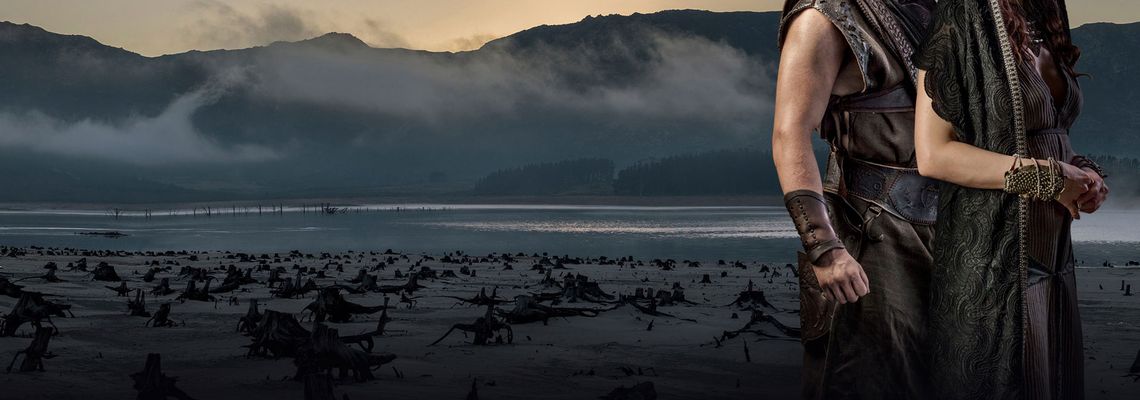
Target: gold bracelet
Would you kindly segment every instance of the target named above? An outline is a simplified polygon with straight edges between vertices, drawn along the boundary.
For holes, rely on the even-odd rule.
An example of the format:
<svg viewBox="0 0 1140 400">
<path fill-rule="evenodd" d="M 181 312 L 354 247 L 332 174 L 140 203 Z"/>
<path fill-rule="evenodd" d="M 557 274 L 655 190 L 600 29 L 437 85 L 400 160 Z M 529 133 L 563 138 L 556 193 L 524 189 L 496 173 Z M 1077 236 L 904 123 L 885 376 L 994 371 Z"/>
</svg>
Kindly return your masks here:
<svg viewBox="0 0 1140 400">
<path fill-rule="evenodd" d="M 1048 158 L 1048 167 L 1043 167 L 1034 159 L 1032 165 L 1021 165 L 1005 173 L 1004 191 L 1015 194 L 1035 200 L 1053 200 L 1059 197 L 1064 190 L 1065 178 L 1058 162 L 1052 158 Z"/>
</svg>

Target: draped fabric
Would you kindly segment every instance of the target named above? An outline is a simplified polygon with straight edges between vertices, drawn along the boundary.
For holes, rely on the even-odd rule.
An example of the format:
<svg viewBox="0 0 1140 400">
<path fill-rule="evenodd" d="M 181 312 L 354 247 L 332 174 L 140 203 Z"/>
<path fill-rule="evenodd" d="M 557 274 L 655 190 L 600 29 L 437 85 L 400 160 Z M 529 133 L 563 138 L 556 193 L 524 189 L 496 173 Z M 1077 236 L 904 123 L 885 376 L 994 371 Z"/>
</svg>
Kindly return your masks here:
<svg viewBox="0 0 1140 400">
<path fill-rule="evenodd" d="M 1023 232 L 1019 199 L 998 190 L 980 190 L 944 183 L 941 191 L 934 247 L 935 266 L 932 274 L 929 340 L 930 345 L 932 378 L 937 397 L 947 399 L 1018 399 L 1023 397 L 1024 367 L 1024 267 L 1019 243 Z M 915 59 L 916 65 L 926 71 L 925 89 L 933 101 L 935 112 L 954 126 L 958 140 L 983 149 L 1004 154 L 1014 154 L 1018 149 L 1018 135 L 1025 136 L 1024 128 L 1016 116 L 1021 113 L 1018 89 L 1006 67 L 1015 67 L 1009 57 L 1003 21 L 993 8 L 995 0 L 941 0 L 927 39 Z"/>
<path fill-rule="evenodd" d="M 1026 254 L 1029 258 L 1027 301 L 1028 306 L 1026 356 L 1026 399 L 1080 399 L 1084 396 L 1083 342 L 1077 298 L 1075 267 L 1071 237 L 1071 216 L 1059 202 L 1031 202 L 1028 212 L 1029 231 Z M 1040 159 L 1052 157 L 1058 160 L 1070 160 L 1074 155 L 1069 138 L 1069 130 L 1082 108 L 1083 96 L 1076 78 L 1063 70 L 1061 80 L 1052 86 L 1036 71 L 1034 58 L 1025 57 L 1018 65 L 1025 107 L 1028 155 Z M 1058 83 L 1063 83 L 1063 90 L 1058 93 L 1053 90 Z"/>
<path fill-rule="evenodd" d="M 1028 203 L 1000 190 L 981 190 L 943 183 L 934 247 L 930 325 L 931 366 L 936 397 L 946 399 L 1019 399 L 1028 396 L 1026 382 L 1027 314 L 1028 222 L 1031 217 Z M 926 71 L 926 91 L 933 101 L 935 112 L 953 125 L 958 140 L 996 153 L 1025 155 L 1030 151 L 1026 136 L 1025 109 L 1021 83 L 997 0 L 941 0 L 928 37 L 915 59 L 917 67 Z"/>
</svg>

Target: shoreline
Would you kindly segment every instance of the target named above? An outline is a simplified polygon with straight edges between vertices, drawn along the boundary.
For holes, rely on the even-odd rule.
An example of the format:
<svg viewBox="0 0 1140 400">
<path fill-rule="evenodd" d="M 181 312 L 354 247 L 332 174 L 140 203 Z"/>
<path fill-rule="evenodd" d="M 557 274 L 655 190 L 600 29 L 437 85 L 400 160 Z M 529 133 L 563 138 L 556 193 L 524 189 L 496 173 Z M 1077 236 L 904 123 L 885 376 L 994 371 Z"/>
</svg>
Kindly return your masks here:
<svg viewBox="0 0 1140 400">
<path fill-rule="evenodd" d="M 295 207 L 306 205 L 311 207 L 324 203 L 329 203 L 334 206 L 425 204 L 452 205 L 512 205 L 631 206 L 654 207 L 768 207 L 783 206 L 782 200 L 777 196 L 573 196 L 406 196 L 313 198 L 219 201 L 176 203 L 108 203 L 52 202 L 0 203 L 0 211 L 59 210 L 105 211 L 115 208 L 140 211 L 145 209 L 162 210 L 210 207 L 223 210 L 233 207 L 256 207 L 260 205 L 267 209 L 278 206 Z"/>
<path fill-rule="evenodd" d="M 52 301 L 73 305 L 74 317 L 52 319 L 60 330 L 47 347 L 56 356 L 44 361 L 45 372 L 16 372 L 0 375 L 6 395 L 24 399 L 134 398 L 129 375 L 142 370 L 147 353 L 162 353 L 163 372 L 178 379 L 178 387 L 196 398 L 223 399 L 274 398 L 301 400 L 305 384 L 291 379 L 297 368 L 290 357 L 246 357 L 252 337 L 234 330 L 254 299 L 262 308 L 296 316 L 304 329 L 317 329 L 301 312 L 316 298 L 314 292 L 288 298 L 276 297 L 270 270 L 279 269 L 283 278 L 303 277 L 321 287 L 356 287 L 349 279 L 367 273 L 381 286 L 404 285 L 408 275 L 431 269 L 416 293 L 396 293 L 385 312 L 390 319 L 386 334 L 376 336 L 372 354 L 394 353 L 396 360 L 374 371 L 376 379 L 363 382 L 334 378 L 334 394 L 366 399 L 381 393 L 390 398 L 463 398 L 474 382 L 483 397 L 501 399 L 594 399 L 614 389 L 651 381 L 662 398 L 734 399 L 755 397 L 794 398 L 798 393 L 802 346 L 769 321 L 749 323 L 753 308 L 790 327 L 798 326 L 798 289 L 793 275 L 781 264 L 707 262 L 697 266 L 679 261 L 668 267 L 645 257 L 620 260 L 581 255 L 550 255 L 548 259 L 512 253 L 479 255 L 447 251 L 418 254 L 399 251 L 335 251 L 324 253 L 243 253 L 237 250 L 196 252 L 79 250 L 23 247 L 17 256 L 4 255 L 10 248 L 0 247 L 4 263 L 0 275 L 32 291 L 47 294 Z M 1100 399 L 1130 399 L 1140 385 L 1125 375 L 1140 342 L 1140 297 L 1123 297 L 1116 287 L 1137 282 L 1140 268 L 1078 268 L 1085 343 L 1086 387 Z M 562 283 L 579 273 L 613 299 L 542 301 L 553 307 L 606 309 L 595 316 L 564 316 L 541 322 L 512 324 L 513 343 L 474 345 L 472 336 L 456 332 L 432 346 L 453 324 L 466 324 L 485 314 L 481 306 L 457 305 L 455 299 L 467 299 L 483 290 L 508 301 L 498 307 L 505 313 L 513 309 L 515 296 L 565 293 Z M 149 311 L 168 303 L 176 326 L 159 328 L 144 327 L 145 318 L 128 316 L 124 305 L 131 297 L 116 297 L 113 282 L 94 281 L 89 271 L 69 270 L 82 257 L 90 267 L 103 261 L 112 266 L 128 288 L 146 291 Z M 216 277 L 213 288 L 218 288 L 231 269 L 255 280 L 231 291 L 214 293 L 218 302 L 176 299 L 195 280 L 199 287 Z M 683 291 L 686 302 L 659 305 L 654 316 L 616 299 L 642 290 Z M 357 314 L 347 321 L 326 323 L 343 337 L 371 331 L 377 326 L 378 314 Z M 8 357 L 28 345 L 27 326 L 15 337 L 0 337 L 0 357 Z M 387 294 L 343 292 L 345 300 L 370 307 L 384 305 Z M 766 303 L 733 304 L 754 283 Z M 149 292 L 163 279 L 169 279 L 173 293 L 153 295 Z M 0 313 L 11 311 L 18 299 L 0 294 Z M 55 282 L 42 279 L 50 262 L 57 266 Z"/>
</svg>

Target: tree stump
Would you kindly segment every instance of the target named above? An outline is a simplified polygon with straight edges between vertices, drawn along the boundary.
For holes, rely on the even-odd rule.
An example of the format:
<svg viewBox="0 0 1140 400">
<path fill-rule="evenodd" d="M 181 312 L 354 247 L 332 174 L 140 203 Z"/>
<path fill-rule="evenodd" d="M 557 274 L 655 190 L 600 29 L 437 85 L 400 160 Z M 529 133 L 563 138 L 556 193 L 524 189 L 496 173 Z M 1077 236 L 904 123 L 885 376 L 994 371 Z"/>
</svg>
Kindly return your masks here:
<svg viewBox="0 0 1140 400">
<path fill-rule="evenodd" d="M 145 293 L 142 289 L 136 289 L 135 300 L 128 300 L 127 306 L 130 316 L 149 317 L 151 316 L 150 312 L 146 310 Z"/>
<path fill-rule="evenodd" d="M 143 371 L 130 375 L 134 382 L 133 388 L 138 391 L 137 400 L 164 400 L 170 397 L 181 400 L 192 400 L 194 399 L 175 386 L 177 379 L 176 377 L 169 377 L 162 373 L 161 366 L 161 356 L 157 353 L 148 353 L 146 364 Z"/>
<path fill-rule="evenodd" d="M 244 334 L 252 334 L 257 327 L 258 323 L 263 319 L 263 315 L 259 311 L 258 299 L 251 299 L 249 308 L 246 315 L 240 318 L 237 329 L 238 332 Z"/>
<path fill-rule="evenodd" d="M 472 379 L 471 387 L 465 399 L 466 400 L 477 400 L 479 399 L 476 380 Z"/>
<path fill-rule="evenodd" d="M 100 262 L 96 268 L 93 272 L 94 276 L 94 280 L 101 281 L 112 281 L 114 282 L 122 280 L 117 273 L 114 267 L 110 265 L 105 262 Z"/>
<path fill-rule="evenodd" d="M 250 348 L 247 356 L 265 356 L 270 355 L 274 357 L 295 356 L 300 348 L 308 343 L 312 334 L 299 323 L 292 315 L 272 310 L 267 310 L 264 315 L 262 321 L 252 333 L 252 343 L 246 347 Z"/>
<path fill-rule="evenodd" d="M 657 400 L 657 394 L 652 382 L 648 381 L 639 383 L 630 388 L 620 387 L 615 389 L 605 396 L 602 396 L 601 399 L 608 400 Z"/>
<path fill-rule="evenodd" d="M 4 295 L 12 298 L 19 299 L 22 294 L 22 286 L 13 283 L 4 277 L 0 277 L 0 295 Z"/>
<path fill-rule="evenodd" d="M 107 288 L 117 293 L 117 297 L 127 297 L 131 291 L 131 289 L 127 287 L 126 281 L 122 281 L 118 287 L 110 286 L 104 286 Z"/>
<path fill-rule="evenodd" d="M 70 313 L 70 305 L 58 304 L 44 299 L 42 294 L 31 292 L 23 292 L 11 312 L 0 319 L 0 337 L 13 336 L 21 325 L 25 323 L 30 323 L 38 329 L 45 322 L 55 328 L 51 320 L 51 316 L 65 317 L 65 311 Z"/>
<path fill-rule="evenodd" d="M 147 283 L 153 282 L 156 277 L 156 273 L 160 270 L 157 268 L 152 268 L 148 270 L 148 272 L 143 276 L 142 280 Z"/>
<path fill-rule="evenodd" d="M 175 292 L 170 286 L 169 278 L 162 278 L 159 284 L 150 292 L 154 295 L 163 296 L 171 294 Z"/>
<path fill-rule="evenodd" d="M 755 290 L 753 282 L 750 279 L 747 289 L 739 293 L 738 296 L 729 306 L 736 306 L 745 309 L 754 309 L 757 307 L 763 307 L 778 311 L 780 311 L 766 299 L 765 293 L 761 290 Z"/>
<path fill-rule="evenodd" d="M 304 400 L 336 400 L 333 391 L 333 385 L 331 377 L 326 374 L 312 373 L 306 375 L 304 378 L 305 389 L 304 387 Z"/>
<path fill-rule="evenodd" d="M 302 379 L 307 375 L 337 369 L 341 378 L 347 377 L 350 373 L 355 381 L 360 382 L 376 379 L 371 370 L 392 361 L 397 357 L 390 353 L 370 353 L 350 348 L 340 340 L 337 330 L 318 324 L 313 333 L 311 342 L 298 354 L 294 361 L 297 366 L 297 372 L 294 379 Z"/>
<path fill-rule="evenodd" d="M 13 359 L 7 368 L 7 372 L 11 372 L 14 364 L 21 354 L 24 354 L 24 359 L 19 368 L 19 372 L 25 372 L 44 371 L 43 359 L 55 357 L 46 350 L 47 349 L 53 332 L 53 328 L 44 327 L 40 327 L 35 332 L 32 343 L 24 350 L 18 352 Z"/>
<path fill-rule="evenodd" d="M 1137 356 L 1135 360 L 1130 369 L 1130 373 L 1133 374 L 1140 374 L 1140 351 L 1138 351 Z"/>
<path fill-rule="evenodd" d="M 473 324 L 456 324 L 437 340 L 428 346 L 433 346 L 442 341 L 454 331 L 459 330 L 465 332 L 473 333 L 475 336 L 473 344 L 481 346 L 486 345 L 493 339 L 500 344 L 504 341 L 501 332 L 505 330 L 506 334 L 506 341 L 508 344 L 513 343 L 513 331 L 510 324 L 495 317 L 493 306 L 488 305 L 484 316 L 477 318 Z"/>
<path fill-rule="evenodd" d="M 331 322 L 337 323 L 351 321 L 353 314 L 371 314 L 386 309 L 386 306 L 365 306 L 347 301 L 340 293 L 337 287 L 329 287 L 320 290 L 316 299 L 303 309 L 312 312 L 315 322 L 324 322 L 326 318 Z"/>
<path fill-rule="evenodd" d="M 151 318 L 143 324 L 144 326 L 159 327 L 172 327 L 176 326 L 176 323 L 170 319 L 171 307 L 171 303 L 163 303 Z"/>
</svg>

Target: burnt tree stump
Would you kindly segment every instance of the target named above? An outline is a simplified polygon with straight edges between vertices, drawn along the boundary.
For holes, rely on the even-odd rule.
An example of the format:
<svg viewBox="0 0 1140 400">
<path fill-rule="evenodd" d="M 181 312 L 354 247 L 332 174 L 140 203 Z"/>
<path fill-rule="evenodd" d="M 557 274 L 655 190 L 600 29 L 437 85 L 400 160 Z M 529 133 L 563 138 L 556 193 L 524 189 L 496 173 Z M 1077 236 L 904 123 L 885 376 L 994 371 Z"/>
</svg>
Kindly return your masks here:
<svg viewBox="0 0 1140 400">
<path fill-rule="evenodd" d="M 607 400 L 657 400 L 657 394 L 653 383 L 648 381 L 639 383 L 630 388 L 620 387 L 613 390 L 608 394 L 600 398 Z"/>
<path fill-rule="evenodd" d="M 252 339 L 247 356 L 265 356 L 270 355 L 274 357 L 295 356 L 300 348 L 308 343 L 312 334 L 299 323 L 292 315 L 272 310 L 267 310 L 264 315 L 262 321 L 251 333 Z"/>
<path fill-rule="evenodd" d="M 7 372 L 11 372 L 14 365 L 21 354 L 24 354 L 24 359 L 19 368 L 19 372 L 25 372 L 44 371 L 43 360 L 52 358 L 54 355 L 48 352 L 47 349 L 53 332 L 53 328 L 44 327 L 40 327 L 35 332 L 32 343 L 24 350 L 17 352 L 17 353 L 7 368 Z"/>
<path fill-rule="evenodd" d="M 263 318 L 262 314 L 259 310 L 258 299 L 251 299 L 249 308 L 246 315 L 240 318 L 237 328 L 237 332 L 248 335 L 253 333 L 257 326 Z"/>
<path fill-rule="evenodd" d="M 116 287 L 117 286 L 104 286 L 108 289 L 114 291 L 117 295 L 117 297 L 128 297 L 131 290 L 127 285 L 125 281 L 121 281 L 120 285 Z"/>
<path fill-rule="evenodd" d="M 170 317 L 171 309 L 171 303 L 163 303 L 150 319 L 145 322 L 143 326 L 160 327 L 173 327 L 177 325 Z"/>
<path fill-rule="evenodd" d="M 138 391 L 137 400 L 164 400 L 170 397 L 181 400 L 193 400 L 193 398 L 178 388 L 176 386 L 177 377 L 169 377 L 162 373 L 161 366 L 161 356 L 157 353 L 148 353 L 146 364 L 143 371 L 129 375 L 134 381 L 133 388 Z"/>
<path fill-rule="evenodd" d="M 101 281 L 109 281 L 116 282 L 122 280 L 116 271 L 114 267 L 104 262 L 100 262 L 93 272 L 94 280 Z"/>
<path fill-rule="evenodd" d="M 312 339 L 309 343 L 294 359 L 297 369 L 295 379 L 299 380 L 310 374 L 323 372 L 338 369 L 340 378 L 345 378 L 350 374 L 355 381 L 360 382 L 376 379 L 371 370 L 397 359 L 395 355 L 390 353 L 369 353 L 351 348 L 342 342 L 338 335 L 338 331 L 322 324 L 318 324 L 312 335 Z"/>
<path fill-rule="evenodd" d="M 151 292 L 151 294 L 159 296 L 163 296 L 171 294 L 175 292 L 170 286 L 169 278 L 162 278 L 159 283 Z"/>
<path fill-rule="evenodd" d="M 128 299 L 127 306 L 130 316 L 147 317 L 151 317 L 151 313 L 146 310 L 145 293 L 142 289 L 136 289 L 135 297 L 133 301 Z"/>
<path fill-rule="evenodd" d="M 337 323 L 351 321 L 353 314 L 372 314 L 380 311 L 386 309 L 386 306 L 365 306 L 347 301 L 340 293 L 338 288 L 333 287 L 329 287 L 320 290 L 316 299 L 303 309 L 312 313 L 315 322 L 323 322 L 327 319 L 331 322 Z"/>
<path fill-rule="evenodd" d="M 13 283 L 4 277 L 0 277 L 0 295 L 2 295 L 17 299 L 19 299 L 23 293 L 22 286 Z"/>
<path fill-rule="evenodd" d="M 13 336 L 23 323 L 30 323 L 38 329 L 45 322 L 58 332 L 51 320 L 51 316 L 66 317 L 65 312 L 70 313 L 70 305 L 54 303 L 45 299 L 42 294 L 33 292 L 23 292 L 11 312 L 0 319 L 0 337 Z"/>
<path fill-rule="evenodd" d="M 475 336 L 473 344 L 481 346 L 486 345 L 493 339 L 498 343 L 503 343 L 503 337 L 501 331 L 506 331 L 506 343 L 513 343 L 513 331 L 510 324 L 495 317 L 493 306 L 488 305 L 484 316 L 477 318 L 475 322 L 471 324 L 456 324 L 437 340 L 428 346 L 433 346 L 442 341 L 454 331 L 458 330 L 468 333 L 473 333 Z"/>
<path fill-rule="evenodd" d="M 304 376 L 304 400 L 336 400 L 333 390 L 333 385 L 331 377 L 327 374 L 311 373 Z"/>
</svg>

